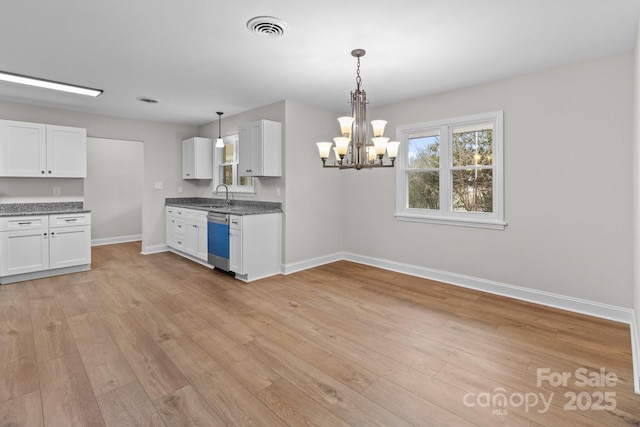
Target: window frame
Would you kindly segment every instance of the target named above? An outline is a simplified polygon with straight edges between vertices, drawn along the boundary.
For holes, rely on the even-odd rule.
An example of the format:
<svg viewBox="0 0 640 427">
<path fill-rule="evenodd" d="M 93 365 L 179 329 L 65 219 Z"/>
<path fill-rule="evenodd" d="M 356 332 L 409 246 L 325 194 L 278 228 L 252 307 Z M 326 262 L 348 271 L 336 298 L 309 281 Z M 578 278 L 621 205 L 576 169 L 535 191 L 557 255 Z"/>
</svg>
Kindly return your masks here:
<svg viewBox="0 0 640 427">
<path fill-rule="evenodd" d="M 503 230 L 506 224 L 504 220 L 503 110 L 491 112 L 398 126 L 396 130 L 398 140 L 401 142 L 396 162 L 396 207 L 395 218 L 400 221 L 420 222 Z M 493 202 L 493 212 L 461 212 L 452 210 L 452 201 L 453 185 L 451 177 L 452 171 L 461 169 L 451 164 L 453 145 L 451 139 L 453 128 L 483 123 L 492 122 L 494 126 L 492 138 Z M 408 201 L 409 186 L 408 177 L 409 172 L 416 169 L 408 168 L 408 142 L 411 135 L 430 132 L 439 131 L 440 138 L 439 142 L 440 160 L 439 168 L 440 188 L 440 204 L 439 209 L 425 209 L 409 208 Z"/>
<path fill-rule="evenodd" d="M 233 185 L 228 185 L 228 190 L 230 193 L 255 194 L 255 178 L 252 177 L 252 186 L 239 186 L 238 183 L 239 177 L 238 173 L 239 155 L 239 134 L 234 134 L 230 135 L 224 136 L 222 138 L 225 145 L 234 144 L 234 161 L 232 164 Z M 212 192 L 215 192 L 215 188 L 220 184 L 224 183 L 221 176 L 221 169 L 224 165 L 228 165 L 227 163 L 223 163 L 223 148 L 215 147 L 215 143 L 214 141 L 213 176 L 214 176 L 213 183 Z"/>
</svg>

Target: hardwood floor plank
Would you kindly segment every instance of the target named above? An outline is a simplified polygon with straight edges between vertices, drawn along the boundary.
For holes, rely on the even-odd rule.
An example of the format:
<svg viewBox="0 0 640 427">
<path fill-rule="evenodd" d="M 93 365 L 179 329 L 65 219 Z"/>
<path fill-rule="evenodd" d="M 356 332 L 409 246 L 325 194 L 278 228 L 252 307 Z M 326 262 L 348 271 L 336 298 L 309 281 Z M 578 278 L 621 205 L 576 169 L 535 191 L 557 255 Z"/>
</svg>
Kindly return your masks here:
<svg viewBox="0 0 640 427">
<path fill-rule="evenodd" d="M 39 390 L 38 373 L 35 352 L 31 355 L 5 362 L 0 363 L 0 402 L 7 401 L 31 392 Z"/>
<path fill-rule="evenodd" d="M 153 404 L 148 398 L 139 382 L 135 381 L 118 388 L 110 391 L 98 397 L 98 402 L 104 418 L 107 427 L 165 427 L 165 424 Z"/>
<path fill-rule="evenodd" d="M 66 427 L 75 425 L 92 426 L 104 426 L 102 416 L 82 362 L 77 353 L 71 353 L 57 358 L 48 360 L 38 365 L 44 419 L 47 427 Z"/>
<path fill-rule="evenodd" d="M 132 382 L 137 379 L 113 339 L 96 313 L 88 313 L 72 317 L 67 320 L 86 370 L 95 395 L 98 396 Z"/>
<path fill-rule="evenodd" d="M 137 378 L 152 401 L 187 385 L 187 380 L 151 337 L 146 330 L 139 325 L 130 313 L 118 316 L 108 313 L 103 319 L 108 329 Z"/>
<path fill-rule="evenodd" d="M 391 382 L 383 378 L 379 378 L 362 393 L 379 404 L 389 408 L 395 414 L 416 426 L 427 425 L 435 427 L 439 426 L 443 427 L 447 426 L 456 427 L 471 427 L 476 426 L 472 422 L 465 420 L 451 412 L 442 408 Z"/>
<path fill-rule="evenodd" d="M 44 422 L 39 391 L 34 391 L 29 393 L 8 401 L 0 403 L 0 426 L 7 427 L 44 427 Z"/>
<path fill-rule="evenodd" d="M 348 426 L 350 425 L 335 415 L 292 385 L 285 380 L 281 379 L 258 393 L 258 398 L 290 426 L 302 426 L 306 427 L 315 426 L 319 427 Z"/>
<path fill-rule="evenodd" d="M 189 336 L 217 362 L 244 386 L 253 393 L 257 393 L 281 378 L 277 374 L 250 355 L 247 350 L 223 333 L 195 314 L 188 312 L 184 312 L 172 317 Z"/>
<path fill-rule="evenodd" d="M 137 289 L 129 285 L 129 283 L 120 277 L 115 277 L 109 283 L 108 291 L 112 293 L 117 300 L 121 303 L 143 328 L 145 328 L 155 341 L 159 343 L 172 338 L 181 334 L 181 330 L 175 325 L 170 320 L 162 311 L 145 298 L 142 295 Z"/>
<path fill-rule="evenodd" d="M 85 286 L 90 287 L 95 285 L 95 282 L 85 282 L 80 285 L 76 284 L 71 284 L 60 287 L 55 297 L 66 318 L 72 317 L 80 314 L 84 314 L 95 310 L 81 288 Z"/>
<path fill-rule="evenodd" d="M 34 339 L 30 315 L 30 309 L 27 288 L 18 284 L 2 285 L 0 289 L 0 402 L 10 400 L 38 389 L 38 379 Z"/>
<path fill-rule="evenodd" d="M 261 337 L 245 345 L 257 359 L 273 369 L 291 384 L 339 417 L 351 425 L 360 425 L 384 427 L 389 426 L 411 426 L 406 421 L 346 386 L 337 379 L 326 374 L 319 369 L 290 353 L 273 342 Z"/>
<path fill-rule="evenodd" d="M 52 359 L 68 355 L 77 352 L 76 346 L 68 326 L 63 312 L 55 298 L 44 298 L 30 300 L 31 321 L 32 321 L 35 342 L 35 346 L 38 363 L 42 363 Z"/>
<path fill-rule="evenodd" d="M 159 399 L 154 402 L 167 427 L 181 427 L 185 426 L 202 427 L 206 427 L 218 425 L 222 426 L 224 423 L 218 415 L 200 396 L 190 384 Z"/>
</svg>

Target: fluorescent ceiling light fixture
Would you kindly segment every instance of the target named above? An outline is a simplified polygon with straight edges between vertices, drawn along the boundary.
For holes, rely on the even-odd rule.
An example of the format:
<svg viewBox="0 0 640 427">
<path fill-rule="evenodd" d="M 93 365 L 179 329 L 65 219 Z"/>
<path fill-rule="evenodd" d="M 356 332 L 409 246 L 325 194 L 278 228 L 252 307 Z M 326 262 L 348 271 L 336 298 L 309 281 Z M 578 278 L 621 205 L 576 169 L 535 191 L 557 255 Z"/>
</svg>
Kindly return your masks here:
<svg viewBox="0 0 640 427">
<path fill-rule="evenodd" d="M 29 85 L 44 88 L 84 95 L 96 97 L 104 92 L 101 90 L 84 87 L 31 77 L 17 74 L 0 71 L 0 80 L 15 83 Z"/>
</svg>

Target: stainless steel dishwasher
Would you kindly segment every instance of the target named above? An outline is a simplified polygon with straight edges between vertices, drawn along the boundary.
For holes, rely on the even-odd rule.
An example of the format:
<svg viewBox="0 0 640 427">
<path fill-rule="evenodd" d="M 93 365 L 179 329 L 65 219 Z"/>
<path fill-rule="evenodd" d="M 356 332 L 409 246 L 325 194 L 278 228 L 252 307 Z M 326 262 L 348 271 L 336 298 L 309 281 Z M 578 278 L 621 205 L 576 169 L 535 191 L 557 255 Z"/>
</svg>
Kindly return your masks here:
<svg viewBox="0 0 640 427">
<path fill-rule="evenodd" d="M 229 215 L 221 213 L 209 212 L 207 216 L 208 255 L 208 263 L 221 270 L 228 272 L 229 270 Z"/>
</svg>

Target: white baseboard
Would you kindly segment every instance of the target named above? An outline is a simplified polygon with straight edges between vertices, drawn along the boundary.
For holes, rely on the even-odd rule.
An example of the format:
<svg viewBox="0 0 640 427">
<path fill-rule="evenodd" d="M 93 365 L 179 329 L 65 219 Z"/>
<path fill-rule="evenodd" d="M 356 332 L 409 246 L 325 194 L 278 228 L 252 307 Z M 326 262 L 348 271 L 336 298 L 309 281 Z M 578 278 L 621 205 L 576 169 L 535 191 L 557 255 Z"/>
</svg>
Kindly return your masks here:
<svg viewBox="0 0 640 427">
<path fill-rule="evenodd" d="M 142 241 L 142 235 L 129 235 L 127 236 L 122 236 L 107 238 L 98 239 L 94 239 L 91 241 L 91 245 L 94 246 L 106 245 L 113 244 L 130 242 L 137 241 Z"/>
<path fill-rule="evenodd" d="M 296 262 L 287 264 L 283 264 L 282 269 L 282 274 L 286 275 L 333 262 L 345 259 L 343 252 L 331 254 Z"/>
<path fill-rule="evenodd" d="M 165 252 L 170 250 L 168 246 L 165 244 L 160 244 L 162 245 L 158 245 L 146 246 L 142 248 L 141 254 L 146 255 L 157 253 Z"/>
<path fill-rule="evenodd" d="M 636 394 L 640 394 L 640 332 L 638 329 L 638 325 L 637 318 L 640 314 L 635 312 L 634 319 L 630 325 L 631 335 L 632 354 L 633 362 L 634 384 L 634 390 Z"/>
<path fill-rule="evenodd" d="M 565 310 L 629 324 L 633 322 L 634 310 L 630 309 L 596 302 L 513 285 L 429 268 L 364 256 L 352 253 L 344 253 L 344 259 L 346 260 L 381 268 L 423 278 L 440 281 L 446 283 L 472 289 Z"/>
</svg>

